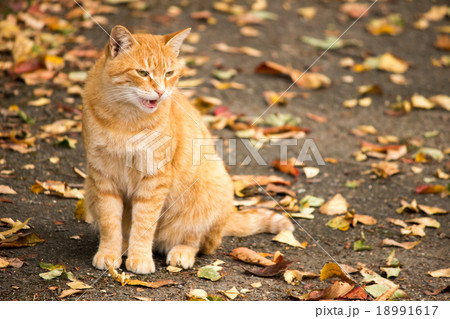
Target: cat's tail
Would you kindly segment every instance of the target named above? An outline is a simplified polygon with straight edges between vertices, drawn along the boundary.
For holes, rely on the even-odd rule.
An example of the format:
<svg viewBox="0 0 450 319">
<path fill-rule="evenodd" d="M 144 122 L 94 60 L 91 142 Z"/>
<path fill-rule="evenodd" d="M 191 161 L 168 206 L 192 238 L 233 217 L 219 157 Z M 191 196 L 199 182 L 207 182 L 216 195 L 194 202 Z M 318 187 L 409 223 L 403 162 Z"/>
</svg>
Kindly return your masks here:
<svg viewBox="0 0 450 319">
<path fill-rule="evenodd" d="M 280 214 L 267 209 L 259 208 L 261 209 L 250 209 L 231 213 L 223 232 L 223 236 L 235 236 L 240 237 L 249 236 L 254 234 L 266 232 L 275 234 L 283 230 L 287 230 L 294 231 L 294 226 L 289 218 Z"/>
</svg>

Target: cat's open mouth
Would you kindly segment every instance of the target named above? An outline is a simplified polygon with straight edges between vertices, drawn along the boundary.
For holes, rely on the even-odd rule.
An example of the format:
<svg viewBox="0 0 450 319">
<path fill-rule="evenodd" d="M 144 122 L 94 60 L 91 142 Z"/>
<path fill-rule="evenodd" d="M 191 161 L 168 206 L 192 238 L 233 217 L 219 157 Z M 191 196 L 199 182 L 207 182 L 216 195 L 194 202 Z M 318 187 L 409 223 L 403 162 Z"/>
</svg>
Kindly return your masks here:
<svg viewBox="0 0 450 319">
<path fill-rule="evenodd" d="M 144 107 L 154 109 L 152 108 L 156 108 L 158 103 L 158 100 L 151 100 L 140 98 L 140 100 Z"/>
</svg>

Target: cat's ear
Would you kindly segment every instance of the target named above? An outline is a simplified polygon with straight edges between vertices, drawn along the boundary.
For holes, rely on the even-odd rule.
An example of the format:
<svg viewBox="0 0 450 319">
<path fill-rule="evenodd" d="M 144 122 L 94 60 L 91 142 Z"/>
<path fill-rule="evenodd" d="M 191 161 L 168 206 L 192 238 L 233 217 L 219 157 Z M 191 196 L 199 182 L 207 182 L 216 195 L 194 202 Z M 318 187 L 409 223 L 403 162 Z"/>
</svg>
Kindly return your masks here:
<svg viewBox="0 0 450 319">
<path fill-rule="evenodd" d="M 109 52 L 111 57 L 114 58 L 122 51 L 126 51 L 131 48 L 136 41 L 129 31 L 124 27 L 117 24 L 112 30 L 110 36 L 110 40 L 108 46 Z"/>
<path fill-rule="evenodd" d="M 166 45 L 167 46 L 174 52 L 176 56 L 178 56 L 180 49 L 181 46 L 183 42 L 190 32 L 192 28 L 188 28 L 165 36 L 164 37 Z"/>
</svg>

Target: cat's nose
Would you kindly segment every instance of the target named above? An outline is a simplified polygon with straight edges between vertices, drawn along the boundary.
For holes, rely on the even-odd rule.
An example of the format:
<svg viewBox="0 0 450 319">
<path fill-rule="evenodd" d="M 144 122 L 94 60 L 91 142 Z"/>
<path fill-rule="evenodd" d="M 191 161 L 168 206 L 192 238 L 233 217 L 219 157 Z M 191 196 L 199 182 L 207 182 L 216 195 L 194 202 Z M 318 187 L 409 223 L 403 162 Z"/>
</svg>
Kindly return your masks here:
<svg viewBox="0 0 450 319">
<path fill-rule="evenodd" d="M 165 91 L 161 89 L 158 89 L 154 91 L 158 94 L 159 98 L 161 98 L 161 97 L 165 92 Z"/>
</svg>

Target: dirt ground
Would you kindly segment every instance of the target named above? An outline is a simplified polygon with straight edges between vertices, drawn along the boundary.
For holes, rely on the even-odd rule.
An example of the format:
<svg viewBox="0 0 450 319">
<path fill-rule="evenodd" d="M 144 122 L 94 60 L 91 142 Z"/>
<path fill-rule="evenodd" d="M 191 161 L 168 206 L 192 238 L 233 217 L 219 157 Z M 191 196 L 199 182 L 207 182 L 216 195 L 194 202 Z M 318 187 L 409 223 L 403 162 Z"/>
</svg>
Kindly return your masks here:
<svg viewBox="0 0 450 319">
<path fill-rule="evenodd" d="M 0 300 L 58 300 L 58 295 L 67 288 L 67 279 L 62 277 L 47 281 L 39 277 L 39 262 L 65 265 L 80 280 L 94 287 L 80 295 L 71 296 L 66 300 L 135 300 L 135 296 L 147 297 L 153 300 L 187 300 L 186 293 L 195 288 L 215 294 L 233 287 L 251 290 L 235 300 L 294 300 L 288 291 L 298 295 L 329 285 L 317 279 L 304 280 L 297 286 L 290 285 L 280 276 L 261 278 L 246 273 L 243 267 L 253 267 L 232 259 L 227 253 L 240 246 L 267 253 L 282 252 L 287 259 L 296 261 L 290 268 L 319 273 L 325 263 L 334 261 L 355 267 L 362 264 L 380 274 L 392 247 L 381 246 L 380 242 L 387 237 L 400 242 L 421 240 L 412 250 L 395 247 L 396 256 L 403 266 L 398 278 L 391 278 L 409 296 L 408 300 L 449 300 L 449 291 L 432 296 L 424 293 L 450 284 L 449 278 L 432 278 L 427 272 L 449 267 L 450 238 L 448 214 L 432 215 L 441 225 L 440 229 L 426 228 L 426 236 L 422 238 L 401 235 L 399 227 L 387 222 L 386 218 L 408 219 L 427 216 L 422 213 L 402 215 L 396 213 L 402 199 L 450 210 L 449 199 L 437 194 L 415 194 L 415 188 L 426 183 L 447 185 L 448 181 L 436 178 L 435 173 L 438 168 L 449 173 L 449 154 L 441 161 L 414 163 L 412 140 L 422 141 L 424 146 L 444 150 L 450 147 L 449 111 L 438 107 L 428 110 L 415 108 L 407 114 L 392 116 L 386 113 L 399 95 L 407 100 L 415 93 L 428 97 L 449 92 L 449 68 L 432 66 L 431 60 L 449 53 L 434 47 L 437 35 L 436 28 L 450 23 L 448 16 L 422 31 L 412 27 L 419 15 L 429 10 L 432 5 L 448 5 L 447 1 L 380 1 L 369 10 L 369 15 L 356 23 L 345 35 L 344 39 L 357 39 L 363 43 L 361 47 L 346 47 L 327 52 L 314 66 L 314 70 L 328 76 L 332 81 L 329 87 L 317 90 L 309 90 L 293 86 L 289 92 L 310 93 L 308 98 L 295 97 L 285 106 L 274 106 L 267 113 L 281 112 L 294 114 L 302 119 L 301 126 L 312 129 L 307 137 L 314 140 L 323 157 L 334 158 L 339 162 L 320 166 L 320 175 L 308 181 L 303 174 L 291 186 L 301 199 L 306 194 L 329 199 L 337 193 L 342 194 L 356 213 L 372 215 L 377 221 L 376 225 L 368 226 L 359 224 L 346 231 L 335 230 L 325 225 L 332 217 L 315 212 L 313 220 L 297 219 L 295 235 L 300 242 L 307 241 L 308 245 L 304 250 L 272 241 L 273 234 L 261 234 L 244 238 L 226 238 L 213 256 L 198 256 L 193 270 L 171 273 L 167 272 L 164 256 L 155 255 L 156 273 L 149 275 L 139 275 L 134 278 L 149 281 L 173 279 L 178 284 L 157 289 L 122 286 L 102 271 L 93 268 L 91 262 L 98 246 L 98 234 L 90 226 L 74 217 L 76 200 L 31 193 L 30 188 L 36 181 L 57 180 L 76 185 L 83 184 L 83 179 L 73 172 L 74 166 L 85 171 L 84 151 L 80 135 L 74 132 L 69 136 L 78 140 L 75 149 L 63 148 L 39 139 L 35 142 L 38 150 L 24 155 L 6 148 L 1 149 L 2 169 L 0 184 L 12 187 L 17 195 L 0 195 L 13 203 L 0 202 L 0 217 L 24 220 L 31 217 L 29 224 L 46 241 L 33 247 L 9 249 L 0 248 L 0 257 L 19 257 L 25 262 L 21 268 L 0 268 Z M 181 9 L 179 16 L 167 17 L 169 2 L 150 1 L 150 10 L 137 13 L 125 4 L 115 5 L 120 9 L 118 14 L 107 15 L 108 22 L 102 26 L 108 31 L 118 23 L 132 30 L 163 34 L 190 27 L 201 36 L 195 55 L 209 56 L 210 60 L 199 68 L 196 78 L 203 77 L 206 81 L 195 89 L 197 94 L 217 97 L 233 112 L 257 117 L 267 108 L 262 92 L 270 90 L 283 92 L 292 82 L 287 78 L 253 73 L 254 68 L 263 61 L 273 61 L 302 70 L 307 68 L 324 51 L 301 42 L 301 36 L 309 36 L 323 39 L 328 29 L 340 34 L 355 20 L 340 11 L 341 1 L 268 1 L 267 11 L 278 14 L 278 21 L 265 20 L 263 24 L 254 26 L 261 34 L 253 39 L 239 34 L 240 27 L 228 20 L 229 15 L 213 9 L 213 1 L 170 1 Z M 0 104 L 3 111 L 16 104 L 37 122 L 29 126 L 34 135 L 42 125 L 75 115 L 66 110 L 60 111 L 57 106 L 67 97 L 66 89 L 51 82 L 44 85 L 30 86 L 5 71 L 0 76 Z M 371 164 L 380 161 L 372 158 L 359 162 L 351 155 L 360 149 L 360 139 L 377 144 L 376 136 L 394 135 L 410 146 L 406 159 L 397 161 L 402 172 L 388 178 L 380 178 L 371 173 Z M 351 57 L 359 64 L 369 55 L 377 56 L 389 51 L 410 63 L 405 75 L 407 86 L 390 82 L 390 73 L 378 70 L 357 73 L 338 65 L 340 58 Z M 385 16 L 391 13 L 400 13 L 405 21 L 405 28 L 399 36 L 373 36 L 364 29 L 370 19 Z M 277 157 L 276 147 L 264 146 L 260 153 L 269 165 L 229 166 L 230 174 L 277 175 L 293 181 L 288 175 L 274 170 L 269 164 Z M 232 80 L 247 85 L 245 90 L 216 90 L 209 82 L 212 70 L 218 65 L 240 70 Z M 358 97 L 357 86 L 377 83 L 382 89 L 383 95 L 372 95 L 372 104 L 368 107 L 343 108 L 343 101 Z M 196 269 L 212 263 L 217 259 L 223 260 L 224 277 L 215 282 L 198 278 Z M 233 47 L 248 46 L 262 51 L 262 57 L 226 53 L 212 50 L 211 45 L 223 41 Z M 100 51 L 109 38 L 97 25 L 76 31 L 82 34 Z M 32 89 L 37 87 L 54 88 L 50 104 L 42 107 L 27 106 L 28 101 L 36 99 Z M 209 9 L 218 22 L 212 25 L 191 18 L 191 13 Z M 378 131 L 376 135 L 356 136 L 349 131 L 360 125 L 373 125 Z M 369 251 L 354 251 L 351 244 L 361 238 L 361 231 L 373 249 Z M 297 13 L 298 7 L 317 7 L 317 15 L 308 22 Z M 327 123 L 317 122 L 307 117 L 307 112 L 327 117 Z M 215 135 L 227 138 L 234 137 L 230 129 L 213 131 Z M 248 155 L 244 147 L 238 143 L 238 162 Z M 11 128 L 2 113 L 1 130 L 7 133 Z M 362 180 L 358 188 L 344 186 L 350 180 Z M 354 83 L 344 83 L 341 78 L 346 75 L 354 76 Z M 2 61 L 12 61 L 10 53 L 1 52 Z M 423 171 L 417 174 L 412 172 L 411 166 L 423 167 Z M 238 0 L 238 4 L 250 7 L 253 1 Z M 424 132 L 438 131 L 437 135 L 424 138 Z M 76 94 L 73 106 L 81 105 L 81 98 Z M 24 164 L 35 164 L 34 170 L 23 169 Z M 250 283 L 261 282 L 261 288 L 251 288 Z M 59 157 L 59 163 L 52 164 L 49 157 Z M 77 43 L 67 44 L 67 49 L 77 49 Z M 291 157 L 298 153 L 298 149 L 289 149 Z M 360 282 L 362 276 L 356 273 L 351 276 Z M 73 71 L 67 64 L 62 72 Z M 13 174 L 4 174 L 3 170 L 14 170 Z M 63 17 L 68 8 L 58 14 Z M 291 9 L 283 8 L 287 2 Z M 70 239 L 77 234 L 80 239 Z"/>
</svg>

